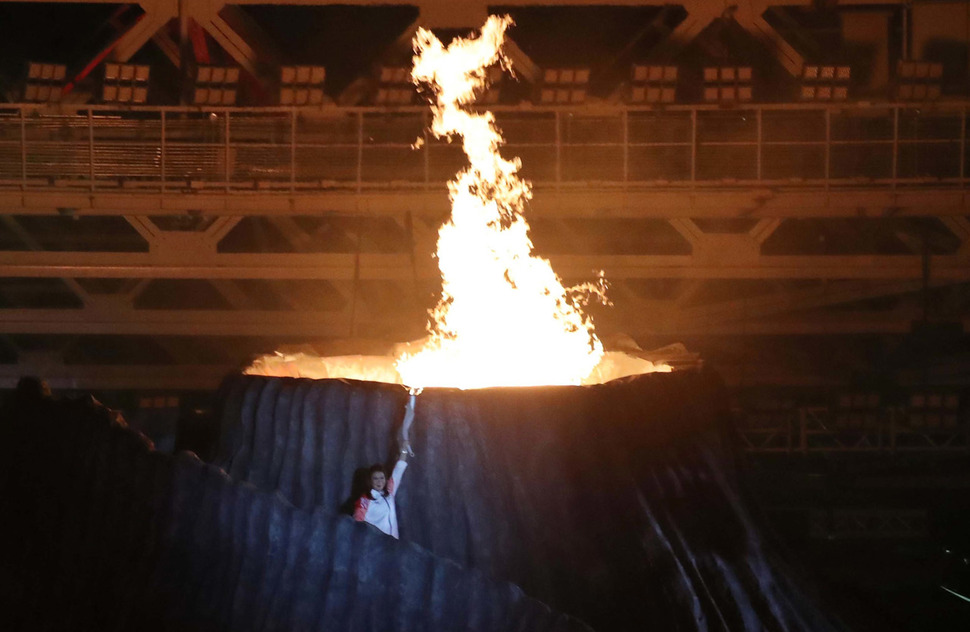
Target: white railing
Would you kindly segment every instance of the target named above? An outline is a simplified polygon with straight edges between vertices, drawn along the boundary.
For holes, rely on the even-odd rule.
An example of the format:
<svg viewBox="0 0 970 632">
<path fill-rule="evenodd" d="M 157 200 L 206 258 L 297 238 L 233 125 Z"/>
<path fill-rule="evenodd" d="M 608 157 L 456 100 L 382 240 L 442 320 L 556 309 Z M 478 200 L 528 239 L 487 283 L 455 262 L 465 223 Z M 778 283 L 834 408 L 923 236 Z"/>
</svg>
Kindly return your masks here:
<svg viewBox="0 0 970 632">
<path fill-rule="evenodd" d="M 495 108 L 496 116 L 509 141 L 503 153 L 521 157 L 524 175 L 540 187 L 723 188 L 761 186 L 817 189 L 881 187 L 963 188 L 967 184 L 966 107 L 961 103 L 917 107 L 898 104 L 841 104 L 837 106 L 771 104 L 727 109 L 708 106 L 675 106 L 659 109 L 618 106 L 573 109 L 557 107 Z M 188 192 L 211 190 L 297 192 L 320 190 L 418 189 L 441 186 L 464 163 L 459 146 L 427 137 L 427 108 L 382 109 L 325 107 L 320 109 L 139 107 L 121 110 L 107 106 L 82 106 L 69 112 L 31 105 L 0 105 L 0 188 L 35 190 L 67 187 L 94 190 L 127 189 Z"/>
</svg>

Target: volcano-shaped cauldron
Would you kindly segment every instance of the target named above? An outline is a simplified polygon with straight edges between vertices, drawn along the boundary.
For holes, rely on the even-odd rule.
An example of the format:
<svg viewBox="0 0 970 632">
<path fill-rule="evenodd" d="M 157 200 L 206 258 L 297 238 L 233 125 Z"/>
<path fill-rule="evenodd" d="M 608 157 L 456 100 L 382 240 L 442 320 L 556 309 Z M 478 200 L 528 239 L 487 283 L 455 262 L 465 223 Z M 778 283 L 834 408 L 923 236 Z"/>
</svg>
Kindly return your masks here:
<svg viewBox="0 0 970 632">
<path fill-rule="evenodd" d="M 637 376 L 597 386 L 481 389 L 477 390 L 427 389 L 419 396 L 411 440 L 416 453 L 397 496 L 401 538 L 461 565 L 519 585 L 529 595 L 602 630 L 828 630 L 836 627 L 794 582 L 785 566 L 768 549 L 739 494 L 727 427 L 726 397 L 718 377 L 710 372 L 685 371 Z M 308 380 L 241 376 L 228 381 L 223 392 L 222 437 L 217 461 L 231 476 L 280 493 L 298 507 L 336 509 L 350 496 L 355 469 L 389 457 L 408 393 L 401 386 L 338 380 Z"/>
</svg>

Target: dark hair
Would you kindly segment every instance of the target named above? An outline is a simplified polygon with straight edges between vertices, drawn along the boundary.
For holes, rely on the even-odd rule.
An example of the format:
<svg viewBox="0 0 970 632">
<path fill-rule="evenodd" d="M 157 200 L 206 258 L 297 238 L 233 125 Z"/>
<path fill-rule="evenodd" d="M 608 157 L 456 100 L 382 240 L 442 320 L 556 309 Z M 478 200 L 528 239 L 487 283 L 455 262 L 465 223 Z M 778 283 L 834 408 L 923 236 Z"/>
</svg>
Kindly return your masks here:
<svg viewBox="0 0 970 632">
<path fill-rule="evenodd" d="M 373 465 L 369 468 L 368 483 L 370 490 L 373 490 L 371 478 L 375 473 L 379 472 L 384 474 L 386 479 L 388 478 L 388 474 L 384 465 L 378 463 Z M 389 493 L 386 483 L 384 489 L 379 492 L 386 498 L 389 494 Z"/>
</svg>

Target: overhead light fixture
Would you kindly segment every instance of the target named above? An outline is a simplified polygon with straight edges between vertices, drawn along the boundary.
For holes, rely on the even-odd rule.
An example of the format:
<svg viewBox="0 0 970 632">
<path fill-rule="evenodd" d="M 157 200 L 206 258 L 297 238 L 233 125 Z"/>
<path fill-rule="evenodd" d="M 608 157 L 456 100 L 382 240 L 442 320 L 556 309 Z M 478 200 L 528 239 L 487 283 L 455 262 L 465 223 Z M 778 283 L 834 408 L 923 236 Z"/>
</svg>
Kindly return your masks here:
<svg viewBox="0 0 970 632">
<path fill-rule="evenodd" d="M 30 62 L 27 65 L 27 74 L 24 92 L 24 101 L 38 103 L 59 102 L 61 97 L 66 79 L 66 66 L 61 64 Z"/>
<path fill-rule="evenodd" d="M 706 67 L 703 71 L 703 100 L 709 102 L 732 103 L 753 101 L 753 69 L 748 66 L 719 66 L 717 67 Z"/>
<path fill-rule="evenodd" d="M 675 99 L 678 74 L 678 66 L 668 65 L 637 65 L 632 66 L 631 76 L 632 80 L 628 99 L 629 103 L 673 103 Z"/>
<path fill-rule="evenodd" d="M 384 66 L 380 68 L 378 89 L 374 97 L 375 104 L 382 105 L 410 105 L 416 100 L 417 92 L 410 79 L 410 71 L 407 67 Z"/>
<path fill-rule="evenodd" d="M 193 105 L 235 105 L 237 100 L 240 71 L 239 67 L 209 66 L 198 66 L 196 73 L 193 91 Z"/>
<path fill-rule="evenodd" d="M 538 90 L 538 102 L 544 105 L 553 104 L 577 104 L 585 102 L 590 75 L 590 69 L 582 67 L 576 68 L 548 68 L 544 70 L 542 80 Z"/>
<path fill-rule="evenodd" d="M 848 96 L 848 86 L 851 75 L 851 67 L 847 65 L 805 65 L 802 72 L 800 92 L 800 99 L 807 101 L 845 101 Z"/>
<path fill-rule="evenodd" d="M 108 103 L 145 104 L 148 99 L 148 85 L 150 74 L 150 67 L 146 65 L 139 65 L 115 63 L 105 63 L 102 87 L 102 101 Z"/>
<path fill-rule="evenodd" d="M 326 78 L 326 69 L 322 66 L 282 66 L 280 72 L 280 90 L 279 101 L 281 105 L 321 105 L 324 101 L 324 85 Z"/>
<path fill-rule="evenodd" d="M 895 88 L 896 99 L 907 101 L 923 101 L 939 99 L 942 92 L 942 63 L 908 60 L 899 60 L 897 67 L 897 82 Z"/>
</svg>

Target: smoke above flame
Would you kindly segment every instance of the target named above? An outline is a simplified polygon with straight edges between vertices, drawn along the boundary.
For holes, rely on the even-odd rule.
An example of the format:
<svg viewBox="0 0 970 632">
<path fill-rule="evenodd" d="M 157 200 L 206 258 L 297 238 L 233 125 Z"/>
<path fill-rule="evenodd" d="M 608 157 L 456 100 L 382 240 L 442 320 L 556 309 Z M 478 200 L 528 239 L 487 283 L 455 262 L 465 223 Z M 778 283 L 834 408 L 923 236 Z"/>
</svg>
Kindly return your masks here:
<svg viewBox="0 0 970 632">
<path fill-rule="evenodd" d="M 505 141 L 492 113 L 469 108 L 485 85 L 487 67 L 497 63 L 508 69 L 510 65 L 502 50 L 505 32 L 511 22 L 508 17 L 490 16 L 478 37 L 455 39 L 446 48 L 431 31 L 419 29 L 414 39 L 413 82 L 427 86 L 434 96 L 431 130 L 436 138 L 460 139 L 469 163 L 449 184 L 452 215 L 439 230 L 437 257 L 442 283 L 441 300 L 431 312 L 428 341 L 420 351 L 400 356 L 397 367 L 404 383 L 413 386 L 451 386 L 465 388 L 506 385 L 582 384 L 603 357 L 603 347 L 581 306 L 590 293 L 599 294 L 594 284 L 565 288 L 547 260 L 534 255 L 528 224 L 522 213 L 532 194 L 530 184 L 518 176 L 521 164 L 518 158 L 504 159 L 499 150 Z"/>
</svg>

